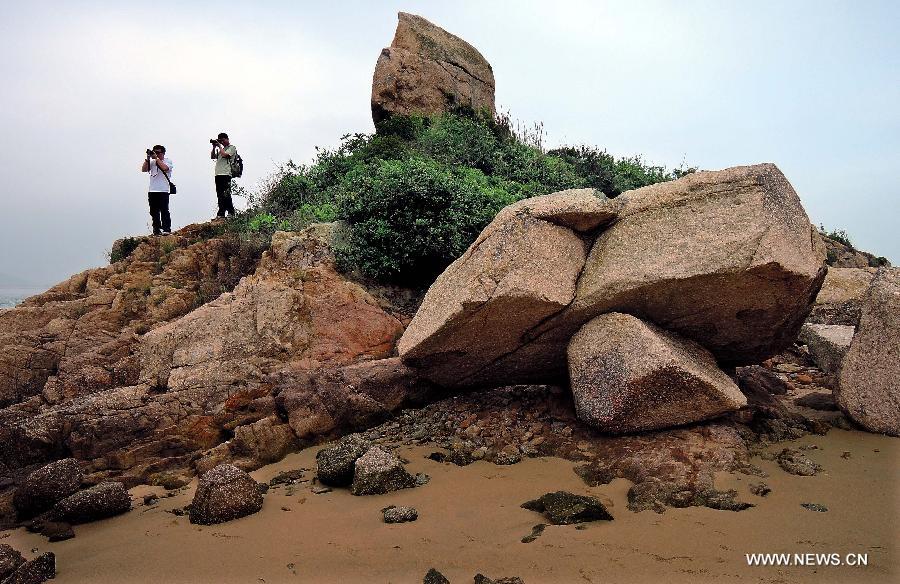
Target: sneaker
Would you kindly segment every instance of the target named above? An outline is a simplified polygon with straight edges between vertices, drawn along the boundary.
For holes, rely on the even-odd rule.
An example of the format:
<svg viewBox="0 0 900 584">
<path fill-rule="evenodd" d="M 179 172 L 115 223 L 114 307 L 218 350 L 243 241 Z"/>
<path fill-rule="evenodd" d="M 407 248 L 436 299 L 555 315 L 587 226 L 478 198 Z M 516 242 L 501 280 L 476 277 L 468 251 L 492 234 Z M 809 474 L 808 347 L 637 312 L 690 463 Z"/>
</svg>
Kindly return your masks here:
<svg viewBox="0 0 900 584">
<path fill-rule="evenodd" d="M 172 235 L 172 232 L 170 231 L 162 231 L 161 234 L 163 236 L 167 236 Z"/>
</svg>

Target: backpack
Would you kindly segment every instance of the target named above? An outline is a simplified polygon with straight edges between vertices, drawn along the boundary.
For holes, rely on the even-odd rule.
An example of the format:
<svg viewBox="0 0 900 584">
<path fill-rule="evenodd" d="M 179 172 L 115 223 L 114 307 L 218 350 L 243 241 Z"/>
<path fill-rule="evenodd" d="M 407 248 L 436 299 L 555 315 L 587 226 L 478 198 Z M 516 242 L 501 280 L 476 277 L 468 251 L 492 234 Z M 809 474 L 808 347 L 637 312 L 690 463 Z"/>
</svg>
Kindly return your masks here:
<svg viewBox="0 0 900 584">
<path fill-rule="evenodd" d="M 230 170 L 232 178 L 237 178 L 241 177 L 243 172 L 244 166 L 243 161 L 240 155 L 236 152 L 230 159 Z"/>
</svg>

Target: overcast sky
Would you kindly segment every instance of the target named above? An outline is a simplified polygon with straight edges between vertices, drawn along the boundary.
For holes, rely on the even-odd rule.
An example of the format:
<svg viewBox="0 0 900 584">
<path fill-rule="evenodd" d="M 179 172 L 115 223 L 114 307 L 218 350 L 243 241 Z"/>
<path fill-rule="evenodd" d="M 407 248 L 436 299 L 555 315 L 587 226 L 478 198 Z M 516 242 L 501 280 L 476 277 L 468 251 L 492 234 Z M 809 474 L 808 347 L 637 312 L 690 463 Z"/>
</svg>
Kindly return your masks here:
<svg viewBox="0 0 900 584">
<path fill-rule="evenodd" d="M 640 154 L 653 163 L 716 169 L 745 164 L 774 161 L 792 182 L 814 223 L 847 230 L 857 246 L 900 263 L 898 168 L 900 164 L 900 4 L 893 2 L 730 2 L 726 1 L 510 2 L 469 1 L 431 2 L 54 2 L 1 0 L 0 123 L 5 140 L 0 158 L 0 272 L 45 285 L 105 262 L 104 253 L 117 236 L 148 233 L 147 177 L 138 171 L 146 148 L 162 142 L 174 162 L 179 194 L 172 199 L 173 228 L 214 216 L 215 202 L 208 138 L 226 130 L 246 161 L 243 184 L 250 188 L 284 160 L 310 161 L 315 145 L 334 146 L 346 132 L 373 131 L 369 106 L 372 72 L 381 48 L 391 43 L 398 10 L 418 13 L 475 45 L 495 68 L 498 106 L 524 122 L 542 121 L 552 144 L 597 144 L 618 155 Z"/>
</svg>

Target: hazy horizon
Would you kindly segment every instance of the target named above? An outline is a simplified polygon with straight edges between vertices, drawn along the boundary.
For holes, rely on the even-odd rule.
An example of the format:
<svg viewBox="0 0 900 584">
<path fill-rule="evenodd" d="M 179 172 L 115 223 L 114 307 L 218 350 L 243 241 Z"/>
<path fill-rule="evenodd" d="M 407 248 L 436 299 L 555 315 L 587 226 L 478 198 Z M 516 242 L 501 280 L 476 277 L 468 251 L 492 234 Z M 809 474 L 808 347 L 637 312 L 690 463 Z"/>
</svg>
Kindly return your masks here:
<svg viewBox="0 0 900 584">
<path fill-rule="evenodd" d="M 173 229 L 214 216 L 215 202 L 208 138 L 226 130 L 247 164 L 242 185 L 251 190 L 283 161 L 310 162 L 317 146 L 334 147 L 344 133 L 373 131 L 369 107 L 372 71 L 381 48 L 391 44 L 398 10 L 417 13 L 474 44 L 491 63 L 497 80 L 497 107 L 525 123 L 543 122 L 549 145 L 596 144 L 619 156 L 638 155 L 669 168 L 685 164 L 709 170 L 774 161 L 795 187 L 813 223 L 847 231 L 857 247 L 900 262 L 895 169 L 900 158 L 900 40 L 893 29 L 900 12 L 894 3 L 766 2 L 743 4 L 728 2 L 565 2 L 552 4 L 532 2 L 345 2 L 310 6 L 283 1 L 226 6 L 211 2 L 134 4 L 39 2 L 5 3 L 0 42 L 6 56 L 0 68 L 6 83 L 0 117 L 9 139 L 0 158 L 4 212 L 0 221 L 0 276 L 47 286 L 84 269 L 105 264 L 105 252 L 119 236 L 148 234 L 147 176 L 139 172 L 144 149 L 161 142 L 174 162 L 179 194 L 172 198 Z"/>
</svg>

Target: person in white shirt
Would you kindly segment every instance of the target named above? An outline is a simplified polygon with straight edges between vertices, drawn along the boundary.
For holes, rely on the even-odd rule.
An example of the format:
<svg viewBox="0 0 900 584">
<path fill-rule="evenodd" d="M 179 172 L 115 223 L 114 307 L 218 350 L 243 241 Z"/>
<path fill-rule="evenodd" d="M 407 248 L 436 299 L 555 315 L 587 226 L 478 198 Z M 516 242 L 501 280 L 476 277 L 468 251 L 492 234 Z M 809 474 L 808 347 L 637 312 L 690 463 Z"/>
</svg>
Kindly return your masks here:
<svg viewBox="0 0 900 584">
<path fill-rule="evenodd" d="M 142 172 L 148 172 L 150 176 L 148 195 L 148 200 L 154 235 L 171 235 L 171 221 L 169 207 L 170 186 L 174 165 L 170 158 L 165 157 L 166 149 L 161 145 L 155 145 L 152 150 L 148 150 L 142 166 Z"/>
</svg>

